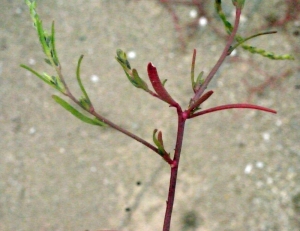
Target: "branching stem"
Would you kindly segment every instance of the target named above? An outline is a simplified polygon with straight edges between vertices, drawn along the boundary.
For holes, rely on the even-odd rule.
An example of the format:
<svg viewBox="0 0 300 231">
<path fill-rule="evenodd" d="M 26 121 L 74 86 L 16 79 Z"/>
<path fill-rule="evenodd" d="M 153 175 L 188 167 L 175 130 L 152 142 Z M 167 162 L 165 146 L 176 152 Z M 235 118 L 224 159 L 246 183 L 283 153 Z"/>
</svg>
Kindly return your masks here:
<svg viewBox="0 0 300 231">
<path fill-rule="evenodd" d="M 208 85 L 218 70 L 228 55 L 228 51 L 230 50 L 231 45 L 233 42 L 235 38 L 239 25 L 241 13 L 241 8 L 236 7 L 236 14 L 234 26 L 232 32 L 229 37 L 227 41 L 226 45 L 219 59 L 206 78 L 203 84 L 196 93 L 193 98 L 194 103 L 198 98 L 200 98 L 201 97 Z M 193 108 L 193 106 L 190 107 Z"/>
<path fill-rule="evenodd" d="M 167 202 L 163 228 L 163 231 L 170 231 L 170 227 L 173 208 L 175 196 L 177 177 L 178 170 L 183 139 L 185 125 L 186 119 L 186 112 L 182 112 L 181 106 L 177 106 L 178 121 L 177 136 L 174 156 L 173 160 L 173 164 L 169 166 L 171 166 L 171 173 L 170 180 L 168 197 Z M 203 84 L 196 92 L 194 97 L 192 98 L 195 103 L 201 96 L 203 94 L 209 83 L 224 61 L 228 54 L 228 52 L 237 32 L 240 20 L 241 12 L 241 8 L 236 7 L 236 15 L 234 27 L 229 37 L 225 47 L 218 61 L 211 71 L 208 75 Z M 191 104 L 190 108 L 194 108 L 196 106 Z"/>
<path fill-rule="evenodd" d="M 161 156 L 159 153 L 158 148 L 151 144 L 145 140 L 132 133 L 121 127 L 117 125 L 111 121 L 107 119 L 98 113 L 92 107 L 92 110 L 88 110 L 82 106 L 77 98 L 72 94 L 65 81 L 61 71 L 61 67 L 57 66 L 55 69 L 64 86 L 66 90 L 65 96 L 66 95 L 67 96 L 75 103 L 90 114 L 94 116 L 108 125 L 112 128 L 124 134 L 141 143 L 156 153 Z M 167 155 L 162 156 L 162 157 L 167 163 L 171 165 L 173 162 L 169 156 Z"/>
</svg>

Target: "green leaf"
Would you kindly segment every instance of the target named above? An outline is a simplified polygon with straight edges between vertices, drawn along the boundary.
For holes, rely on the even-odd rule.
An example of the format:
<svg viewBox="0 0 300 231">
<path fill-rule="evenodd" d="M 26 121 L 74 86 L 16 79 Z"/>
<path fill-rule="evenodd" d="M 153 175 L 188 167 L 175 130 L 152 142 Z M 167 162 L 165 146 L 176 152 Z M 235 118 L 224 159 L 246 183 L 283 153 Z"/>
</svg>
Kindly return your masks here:
<svg viewBox="0 0 300 231">
<path fill-rule="evenodd" d="M 215 8 L 224 25 L 226 30 L 228 34 L 232 34 L 231 33 L 233 29 L 233 28 L 231 24 L 227 19 L 222 9 L 221 0 L 215 0 Z"/>
<path fill-rule="evenodd" d="M 39 40 L 43 50 L 49 61 L 52 66 L 59 66 L 59 62 L 55 46 L 55 33 L 54 22 L 52 23 L 51 34 L 49 34 L 44 30 L 43 26 L 42 21 L 36 11 L 36 2 L 34 1 L 25 0 L 25 1 L 28 6 L 30 10 L 30 14 L 35 27 L 38 34 Z"/>
<path fill-rule="evenodd" d="M 237 42 L 233 47 L 232 45 L 228 51 L 228 55 L 229 54 L 235 49 L 239 46 L 243 44 L 247 41 L 257 37 L 259 36 L 273 34 L 277 33 L 277 31 L 267 31 L 269 32 L 264 32 L 256 34 L 253 35 L 246 38 L 244 38 L 238 35 L 236 35 L 235 39 Z"/>
<path fill-rule="evenodd" d="M 92 106 L 92 104 L 88 95 L 82 83 L 80 75 L 80 68 L 82 60 L 84 56 L 82 55 L 81 55 L 78 61 L 78 63 L 76 71 L 76 75 L 78 83 L 83 94 L 82 98 L 80 100 L 81 105 L 82 105 L 85 109 L 90 110 L 90 109 Z"/>
<path fill-rule="evenodd" d="M 126 53 L 121 50 L 122 49 L 117 49 L 117 56 L 115 57 L 116 59 L 122 67 L 129 81 L 136 87 L 138 87 L 138 83 L 135 81 L 131 68 L 130 64 L 127 59 Z"/>
<path fill-rule="evenodd" d="M 167 79 L 164 79 L 162 82 L 163 87 L 165 87 L 165 85 L 167 81 Z"/>
<path fill-rule="evenodd" d="M 44 31 L 43 27 L 42 22 L 39 18 L 37 14 L 36 15 L 36 27 L 39 39 L 42 46 L 42 48 L 46 56 L 51 60 L 52 60 L 51 52 L 49 47 L 49 43 L 50 39 L 49 35 Z"/>
<path fill-rule="evenodd" d="M 52 64 L 50 60 L 45 58 L 44 60 L 48 65 L 52 66 Z"/>
<path fill-rule="evenodd" d="M 242 48 L 250 52 L 250 53 L 257 54 L 262 55 L 260 56 L 266 57 L 273 60 L 294 60 L 294 57 L 291 55 L 287 54 L 281 55 L 277 55 L 272 52 L 269 52 L 263 49 L 260 49 L 252 46 L 246 45 L 242 45 Z"/>
<path fill-rule="evenodd" d="M 136 87 L 139 88 L 140 88 L 146 91 L 149 91 L 148 86 L 145 81 L 142 80 L 139 75 L 136 69 L 132 69 L 132 73 L 133 79 L 134 82 Z"/>
<path fill-rule="evenodd" d="M 196 54 L 197 52 L 195 48 L 193 51 L 193 54 L 191 68 L 191 82 L 193 90 L 194 90 L 195 82 L 194 78 L 195 68 Z"/>
<path fill-rule="evenodd" d="M 153 140 L 158 149 L 160 155 L 162 156 L 166 154 L 167 154 L 167 153 L 164 148 L 162 141 L 162 134 L 160 130 L 158 134 L 159 140 L 157 137 L 156 139 L 156 134 L 158 130 L 156 129 L 154 129 L 153 134 Z"/>
<path fill-rule="evenodd" d="M 149 90 L 148 86 L 145 81 L 141 79 L 136 69 L 131 69 L 130 63 L 128 62 L 127 57 L 125 52 L 120 49 L 117 49 L 117 56 L 115 57 L 116 59 L 122 67 L 128 79 L 134 87 L 140 88 L 146 91 L 147 92 L 149 92 Z"/>
<path fill-rule="evenodd" d="M 196 82 L 193 83 L 193 88 L 195 93 L 198 89 L 199 89 L 204 82 L 203 76 L 204 72 L 202 70 L 197 77 Z"/>
<path fill-rule="evenodd" d="M 124 69 L 125 71 L 125 69 L 129 69 L 130 71 L 131 67 L 129 61 L 127 59 L 126 53 L 120 49 L 117 49 L 117 53 L 116 51 L 117 55 L 116 58 L 117 60 L 121 65 Z"/>
<path fill-rule="evenodd" d="M 52 22 L 51 33 L 51 56 L 55 65 L 58 66 L 59 66 L 59 60 L 57 54 L 55 42 L 55 34 L 54 21 Z"/>
<path fill-rule="evenodd" d="M 52 95 L 53 99 L 64 108 L 76 117 L 82 121 L 89 124 L 100 126 L 105 126 L 106 124 L 102 121 L 101 121 L 96 118 L 92 119 L 79 112 L 78 110 L 71 106 L 71 105 L 61 98 L 55 95 Z"/>
<path fill-rule="evenodd" d="M 92 106 L 91 102 L 89 101 L 91 100 L 89 100 L 83 96 L 79 99 L 79 101 L 81 106 L 85 109 L 89 111 L 91 110 Z"/>
<path fill-rule="evenodd" d="M 45 73 L 41 74 L 37 72 L 31 68 L 25 65 L 21 64 L 20 66 L 25 69 L 29 71 L 48 84 L 64 94 L 66 93 L 66 90 L 63 84 L 59 78 L 54 76 L 49 76 L 49 75 Z"/>
</svg>

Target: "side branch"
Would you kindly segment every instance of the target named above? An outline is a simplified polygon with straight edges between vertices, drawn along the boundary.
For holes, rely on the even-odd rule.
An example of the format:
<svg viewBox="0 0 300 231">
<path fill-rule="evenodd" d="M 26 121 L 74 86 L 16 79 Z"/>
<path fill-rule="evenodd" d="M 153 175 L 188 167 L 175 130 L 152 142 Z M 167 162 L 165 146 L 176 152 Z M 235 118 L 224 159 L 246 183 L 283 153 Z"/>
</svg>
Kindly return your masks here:
<svg viewBox="0 0 300 231">
<path fill-rule="evenodd" d="M 228 105 L 223 105 L 215 107 L 201 111 L 197 113 L 193 114 L 188 117 L 189 119 L 192 118 L 202 115 L 222 110 L 233 109 L 254 109 L 258 110 L 272 113 L 276 114 L 277 112 L 274 110 L 260 106 L 256 105 L 248 104 L 226 104 Z"/>
<path fill-rule="evenodd" d="M 194 103 L 204 92 L 210 82 L 222 64 L 227 56 L 228 56 L 228 52 L 232 43 L 233 42 L 237 32 L 240 20 L 241 12 L 241 8 L 236 7 L 236 16 L 234 26 L 232 31 L 229 37 L 225 47 L 219 59 L 211 71 L 206 78 L 203 84 L 197 91 L 193 98 Z M 193 108 L 193 105 L 190 107 Z"/>
</svg>

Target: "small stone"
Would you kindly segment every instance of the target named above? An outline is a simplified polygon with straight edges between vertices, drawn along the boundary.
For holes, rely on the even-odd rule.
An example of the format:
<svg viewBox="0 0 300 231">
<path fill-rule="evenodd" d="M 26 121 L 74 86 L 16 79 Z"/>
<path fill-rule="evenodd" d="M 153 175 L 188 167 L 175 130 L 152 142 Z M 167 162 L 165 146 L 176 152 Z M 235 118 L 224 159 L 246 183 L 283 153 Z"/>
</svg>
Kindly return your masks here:
<svg viewBox="0 0 300 231">
<path fill-rule="evenodd" d="M 199 18 L 199 24 L 201 27 L 205 27 L 208 23 L 208 21 L 206 17 L 203 16 Z"/>
<path fill-rule="evenodd" d="M 276 122 L 276 126 L 280 127 L 282 124 L 282 122 L 279 118 Z"/>
<path fill-rule="evenodd" d="M 95 83 L 99 81 L 99 77 L 96 75 L 92 75 L 90 78 L 93 83 Z"/>
<path fill-rule="evenodd" d="M 231 56 L 236 56 L 237 53 L 236 49 L 232 51 L 230 55 Z"/>
<path fill-rule="evenodd" d="M 129 51 L 127 54 L 128 58 L 131 59 L 135 59 L 136 57 L 136 52 L 134 51 Z"/>
<path fill-rule="evenodd" d="M 35 133 L 36 131 L 37 130 L 33 127 L 32 126 L 29 130 L 29 134 L 31 134 L 31 135 Z"/>
<path fill-rule="evenodd" d="M 268 185 L 273 184 L 274 180 L 273 182 L 273 178 L 269 177 L 267 179 L 267 183 Z"/>
<path fill-rule="evenodd" d="M 264 167 L 264 163 L 260 161 L 256 162 L 256 167 L 260 169 L 262 169 Z"/>
<path fill-rule="evenodd" d="M 35 59 L 31 58 L 30 58 L 28 62 L 30 65 L 35 65 L 36 63 Z"/>
<path fill-rule="evenodd" d="M 270 139 L 270 134 L 266 132 L 264 133 L 263 134 L 263 138 L 265 141 L 269 141 Z"/>
<path fill-rule="evenodd" d="M 194 9 L 189 12 L 189 16 L 192 18 L 196 18 L 198 14 L 196 10 Z"/>
<path fill-rule="evenodd" d="M 252 164 L 247 164 L 247 165 L 244 170 L 245 175 L 246 174 L 250 174 L 253 168 Z"/>
</svg>

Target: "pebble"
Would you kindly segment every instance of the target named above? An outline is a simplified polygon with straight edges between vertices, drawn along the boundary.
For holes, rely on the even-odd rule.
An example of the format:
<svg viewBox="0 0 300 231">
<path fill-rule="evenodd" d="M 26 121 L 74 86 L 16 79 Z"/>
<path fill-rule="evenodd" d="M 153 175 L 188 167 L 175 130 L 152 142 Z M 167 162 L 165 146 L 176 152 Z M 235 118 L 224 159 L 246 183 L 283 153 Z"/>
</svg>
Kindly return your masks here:
<svg viewBox="0 0 300 231">
<path fill-rule="evenodd" d="M 99 81 L 99 77 L 96 75 L 92 75 L 90 78 L 93 83 L 95 83 Z"/>
<path fill-rule="evenodd" d="M 131 59 L 135 59 L 136 57 L 136 52 L 134 51 L 129 51 L 127 54 L 128 58 Z"/>
<path fill-rule="evenodd" d="M 252 164 L 247 164 L 247 165 L 244 170 L 245 175 L 246 174 L 250 174 L 253 168 Z"/>
<path fill-rule="evenodd" d="M 206 17 L 200 17 L 199 21 L 199 25 L 202 27 L 205 27 L 208 23 L 208 21 Z"/>
</svg>

